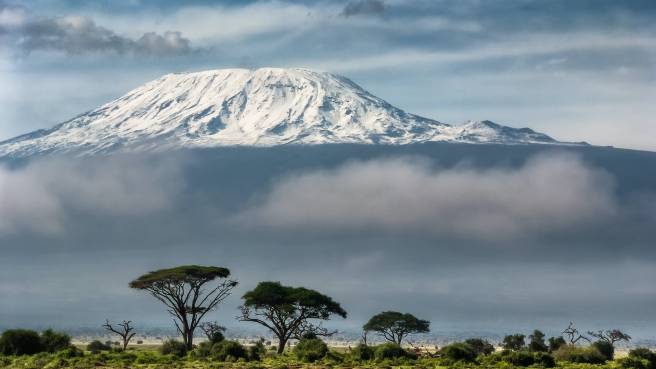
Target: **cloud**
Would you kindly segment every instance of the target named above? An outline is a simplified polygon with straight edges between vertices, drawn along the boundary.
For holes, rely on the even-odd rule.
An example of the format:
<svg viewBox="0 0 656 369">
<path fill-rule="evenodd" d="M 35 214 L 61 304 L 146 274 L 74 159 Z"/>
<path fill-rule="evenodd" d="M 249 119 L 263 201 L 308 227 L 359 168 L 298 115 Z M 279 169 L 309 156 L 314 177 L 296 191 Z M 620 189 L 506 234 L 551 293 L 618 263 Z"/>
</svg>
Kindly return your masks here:
<svg viewBox="0 0 656 369">
<path fill-rule="evenodd" d="M 7 7 L 0 7 L 0 35 L 5 35 L 17 49 L 26 54 L 36 51 L 59 51 L 68 54 L 106 53 L 162 56 L 187 54 L 193 51 L 190 40 L 182 36 L 181 32 L 167 31 L 160 34 L 153 32 L 144 33 L 140 38 L 133 39 L 119 35 L 111 30 L 96 24 L 93 19 L 85 16 L 39 17 L 31 15 L 28 10 L 22 7 Z"/>
<path fill-rule="evenodd" d="M 292 230 L 310 230 L 321 233 L 360 232 L 404 233 L 486 240 L 502 240 L 553 233 L 566 233 L 598 226 L 612 220 L 620 212 L 613 194 L 613 180 L 605 172 L 587 166 L 575 156 L 564 155 L 534 157 L 520 168 L 512 169 L 499 168 L 484 170 L 463 167 L 441 170 L 432 168 L 427 161 L 412 159 L 377 160 L 351 163 L 334 170 L 322 170 L 290 177 L 277 184 L 263 200 L 245 213 L 243 219 L 260 223 L 275 229 Z"/>
<path fill-rule="evenodd" d="M 138 217 L 164 210 L 171 206 L 170 197 L 182 187 L 182 182 L 176 179 L 178 167 L 175 163 L 164 166 L 151 163 L 145 160 L 138 160 L 117 157 L 99 161 L 70 161 L 62 159 L 44 159 L 35 161 L 18 168 L 0 167 L 0 235 L 27 232 L 54 235 L 66 230 L 66 227 L 77 223 L 86 216 L 96 217 Z"/>
<path fill-rule="evenodd" d="M 381 0 L 353 0 L 346 4 L 341 13 L 342 16 L 347 17 L 358 15 L 378 15 L 384 13 L 386 9 L 385 3 Z"/>
</svg>

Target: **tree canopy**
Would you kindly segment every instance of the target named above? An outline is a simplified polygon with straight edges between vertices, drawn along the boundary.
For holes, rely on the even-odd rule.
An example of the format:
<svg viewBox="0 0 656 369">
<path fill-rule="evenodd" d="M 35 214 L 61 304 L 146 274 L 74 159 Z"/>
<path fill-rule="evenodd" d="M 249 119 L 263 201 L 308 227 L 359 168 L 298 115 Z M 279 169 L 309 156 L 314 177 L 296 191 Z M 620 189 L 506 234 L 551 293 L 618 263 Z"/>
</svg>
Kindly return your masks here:
<svg viewBox="0 0 656 369">
<path fill-rule="evenodd" d="M 232 289 L 237 285 L 236 281 L 228 279 L 230 272 L 227 268 L 212 266 L 187 265 L 177 267 L 152 271 L 130 282 L 129 287 L 148 291 L 156 298 L 167 306 L 167 311 L 173 316 L 176 327 L 183 337 L 184 342 L 188 349 L 192 349 L 194 332 L 207 312 L 212 310 L 229 295 Z M 212 287 L 207 284 L 219 278 L 218 283 Z"/>
<path fill-rule="evenodd" d="M 284 286 L 279 282 L 260 282 L 253 290 L 247 292 L 243 297 L 244 302 L 241 308 L 241 315 L 238 320 L 257 323 L 269 329 L 277 336 L 279 343 L 278 350 L 279 354 L 283 351 L 287 341 L 291 338 L 299 338 L 309 332 L 318 336 L 333 334 L 319 325 L 311 324 L 311 319 L 327 320 L 334 314 L 346 318 L 347 312 L 336 302 L 332 298 L 314 290 L 301 287 Z"/>
<path fill-rule="evenodd" d="M 375 315 L 362 327 L 366 331 L 372 331 L 381 335 L 387 340 L 397 344 L 401 344 L 403 338 L 410 334 L 419 333 L 425 333 L 429 332 L 429 321 L 416 318 L 414 315 L 407 313 L 402 313 L 394 311 L 387 311 Z"/>
</svg>

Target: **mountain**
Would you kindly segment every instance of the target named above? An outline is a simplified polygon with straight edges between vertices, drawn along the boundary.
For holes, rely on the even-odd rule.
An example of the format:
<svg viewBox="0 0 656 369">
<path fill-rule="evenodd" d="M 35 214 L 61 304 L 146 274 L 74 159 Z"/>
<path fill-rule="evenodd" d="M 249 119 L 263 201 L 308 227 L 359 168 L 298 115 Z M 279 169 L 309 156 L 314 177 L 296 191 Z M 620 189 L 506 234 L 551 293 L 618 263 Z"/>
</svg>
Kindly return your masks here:
<svg viewBox="0 0 656 369">
<path fill-rule="evenodd" d="M 287 144 L 357 143 L 398 145 L 434 141 L 469 143 L 530 144 L 567 144 L 527 128 L 515 129 L 488 121 L 472 122 L 456 126 L 410 114 L 369 93 L 349 79 L 332 74 L 300 69 L 261 68 L 256 70 L 228 69 L 166 75 L 133 90 L 121 97 L 102 106 L 49 129 L 35 131 L 0 143 L 0 156 L 17 157 L 49 153 L 69 153 L 81 155 L 116 152 L 145 151 L 163 151 L 181 148 L 198 148 L 228 146 L 273 146 Z"/>
</svg>

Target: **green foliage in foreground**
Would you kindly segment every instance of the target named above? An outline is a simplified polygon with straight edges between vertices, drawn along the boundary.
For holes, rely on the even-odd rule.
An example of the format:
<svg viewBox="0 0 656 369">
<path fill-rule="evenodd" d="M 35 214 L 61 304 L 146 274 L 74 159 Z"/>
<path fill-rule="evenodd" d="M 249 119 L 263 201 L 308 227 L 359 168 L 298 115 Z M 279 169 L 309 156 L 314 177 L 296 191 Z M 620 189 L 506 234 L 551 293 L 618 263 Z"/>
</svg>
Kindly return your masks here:
<svg viewBox="0 0 656 369">
<path fill-rule="evenodd" d="M 303 339 L 298 342 L 293 351 L 298 359 L 304 362 L 315 362 L 325 357 L 328 352 L 328 348 L 326 344 L 321 340 L 317 338 L 311 338 L 309 339 Z"/>
<path fill-rule="evenodd" d="M 117 351 L 105 351 L 96 353 L 84 352 L 73 347 L 53 353 L 42 352 L 34 355 L 21 355 L 0 356 L 0 368 L 15 369 L 62 369 L 67 368 L 80 369 L 84 368 L 115 369 L 232 369 L 345 369 L 349 368 L 370 369 L 380 368 L 391 369 L 444 369 L 451 368 L 462 369 L 475 368 L 486 369 L 543 368 L 574 369 L 656 369 L 656 353 L 646 349 L 633 349 L 626 358 L 596 364 L 555 360 L 549 353 L 524 350 L 517 351 L 507 350 L 472 356 L 475 351 L 470 344 L 463 342 L 445 346 L 436 357 L 419 357 L 392 343 L 375 346 L 360 345 L 350 351 L 342 352 L 326 349 L 325 354 L 316 339 L 308 339 L 301 349 L 296 348 L 279 355 L 271 351 L 261 352 L 261 356 L 253 356 L 251 347 L 246 347 L 234 341 L 200 344 L 192 351 L 180 356 L 170 353 L 164 354 L 155 349 Z M 588 360 L 594 347 L 568 347 L 560 349 L 556 356 L 569 355 L 577 361 L 582 357 Z M 312 359 L 299 355 L 300 352 L 319 352 Z"/>
<path fill-rule="evenodd" d="M 71 339 L 68 335 L 54 331 L 50 329 L 44 331 L 40 334 L 35 331 L 23 329 L 13 329 L 4 331 L 0 337 L 0 354 L 7 355 L 30 355 L 45 352 L 51 353 L 69 348 L 71 345 Z"/>
</svg>

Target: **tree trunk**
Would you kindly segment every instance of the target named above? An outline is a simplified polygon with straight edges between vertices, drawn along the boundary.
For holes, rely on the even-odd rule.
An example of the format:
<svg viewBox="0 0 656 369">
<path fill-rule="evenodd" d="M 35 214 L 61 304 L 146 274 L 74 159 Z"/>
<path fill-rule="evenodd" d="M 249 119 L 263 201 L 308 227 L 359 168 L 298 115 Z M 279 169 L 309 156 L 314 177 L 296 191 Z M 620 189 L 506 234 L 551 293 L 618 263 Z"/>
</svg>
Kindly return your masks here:
<svg viewBox="0 0 656 369">
<path fill-rule="evenodd" d="M 278 354 L 282 354 L 284 351 L 287 341 L 287 340 L 283 338 L 279 338 L 279 342 L 277 352 Z"/>
<path fill-rule="evenodd" d="M 185 341 L 187 348 L 187 350 L 192 350 L 193 348 L 193 331 L 189 330 L 187 330 L 186 334 Z"/>
<path fill-rule="evenodd" d="M 126 351 L 128 343 L 127 339 L 125 337 L 123 340 L 123 351 Z"/>
</svg>

